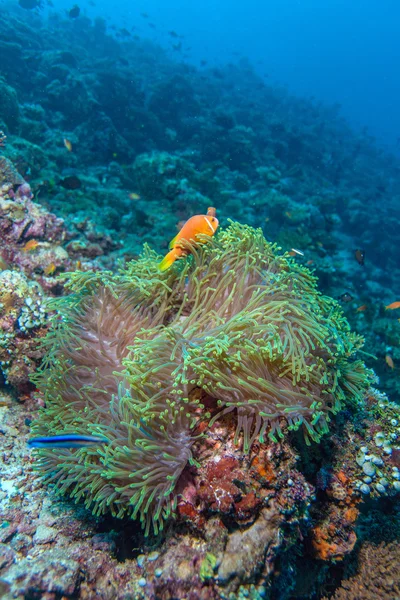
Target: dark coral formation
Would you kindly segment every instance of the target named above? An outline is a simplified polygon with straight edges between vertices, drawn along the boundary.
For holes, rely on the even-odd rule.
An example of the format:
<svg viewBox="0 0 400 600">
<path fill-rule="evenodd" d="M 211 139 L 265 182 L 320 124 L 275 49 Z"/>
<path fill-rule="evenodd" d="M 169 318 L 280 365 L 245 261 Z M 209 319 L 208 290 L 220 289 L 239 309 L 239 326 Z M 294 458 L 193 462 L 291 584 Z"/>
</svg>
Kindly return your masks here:
<svg viewBox="0 0 400 600">
<path fill-rule="evenodd" d="M 354 356 L 363 341 L 351 333 L 338 304 L 318 293 L 315 278 L 288 258 L 276 254 L 277 248 L 266 242 L 261 232 L 236 223 L 218 235 L 216 240 L 201 249 L 190 247 L 192 259 L 162 275 L 157 270 L 157 257 L 149 251 L 116 277 L 73 275 L 71 284 L 74 294 L 61 301 L 59 308 L 62 320 L 47 340 L 49 351 L 44 372 L 35 380 L 45 395 L 46 406 L 34 428 L 41 435 L 67 432 L 103 434 L 111 441 L 105 449 L 42 451 L 39 466 L 60 491 L 82 499 L 99 515 L 110 509 L 114 515 L 139 515 L 148 532 L 151 521 L 156 531 L 176 508 L 176 484 L 186 465 L 194 464 L 192 450 L 197 437 L 196 428 L 202 419 L 211 424 L 215 418 L 234 411 L 237 419 L 235 442 L 242 433 L 245 453 L 256 439 L 262 444 L 267 434 L 273 440 L 282 435 L 283 422 L 291 431 L 302 427 L 306 439 L 320 440 L 332 416 L 346 403 L 360 403 L 369 384 L 369 374 L 362 362 Z M 217 415 L 214 419 L 196 391 L 201 390 L 214 400 Z"/>
</svg>

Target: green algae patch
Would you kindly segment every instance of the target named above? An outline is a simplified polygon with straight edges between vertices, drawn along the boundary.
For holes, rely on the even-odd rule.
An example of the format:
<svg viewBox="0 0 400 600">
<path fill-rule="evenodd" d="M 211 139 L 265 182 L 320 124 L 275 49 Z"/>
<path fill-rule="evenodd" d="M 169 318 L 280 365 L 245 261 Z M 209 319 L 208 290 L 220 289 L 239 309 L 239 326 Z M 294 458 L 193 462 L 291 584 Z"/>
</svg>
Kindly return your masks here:
<svg viewBox="0 0 400 600">
<path fill-rule="evenodd" d="M 205 582 L 206 581 L 213 578 L 214 576 L 215 569 L 217 565 L 217 557 L 211 553 L 207 553 L 205 557 L 201 562 L 200 567 L 200 573 L 199 571 L 201 581 Z"/>
</svg>

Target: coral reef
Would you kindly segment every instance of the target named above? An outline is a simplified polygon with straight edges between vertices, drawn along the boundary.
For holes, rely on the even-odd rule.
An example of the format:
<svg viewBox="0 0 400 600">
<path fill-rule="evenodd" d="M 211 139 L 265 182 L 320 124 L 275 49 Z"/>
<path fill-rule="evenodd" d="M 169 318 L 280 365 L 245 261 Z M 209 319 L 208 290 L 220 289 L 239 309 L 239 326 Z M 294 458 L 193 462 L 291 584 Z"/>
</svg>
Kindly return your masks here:
<svg viewBox="0 0 400 600">
<path fill-rule="evenodd" d="M 7 507 L 1 512 L 0 543 L 0 581 L 13 595 L 56 594 L 91 598 L 95 594 L 104 599 L 135 597 L 140 598 L 221 598 L 243 592 L 268 597 L 263 581 L 272 574 L 277 554 L 282 551 L 283 527 L 292 531 L 292 537 L 285 536 L 284 548 L 291 548 L 308 519 L 308 508 L 313 496 L 313 489 L 296 469 L 296 455 L 287 443 L 266 442 L 262 450 L 255 444 L 249 454 L 245 454 L 234 444 L 235 422 L 215 423 L 208 436 L 201 439 L 198 454 L 202 464 L 197 473 L 188 473 L 182 484 L 182 497 L 178 506 L 181 522 L 180 529 L 170 530 L 166 538 L 145 540 L 135 527 L 124 521 L 111 524 L 94 518 L 80 505 L 75 506 L 49 495 L 35 475 L 34 462 L 27 453 L 24 438 L 29 432 L 25 417 L 32 414 L 34 403 L 17 406 L 2 395 L 5 406 L 0 411 L 1 427 L 5 434 L 0 440 L 1 448 L 0 500 L 8 498 Z M 211 481 L 218 506 L 209 502 L 203 492 L 202 507 L 197 506 L 195 491 L 204 489 L 204 476 L 212 470 L 221 480 L 221 490 L 217 480 Z M 253 485 L 257 495 L 257 508 L 250 490 Z M 234 512 L 229 511 L 229 499 L 236 507 Z M 190 511 L 199 515 L 197 524 Z M 242 527 L 231 527 L 235 521 Z M 230 479 L 231 490 L 225 487 Z"/>
<path fill-rule="evenodd" d="M 97 232 L 89 222 L 75 224 L 81 238 L 68 231 L 63 220 L 59 218 L 34 201 L 31 188 L 7 158 L 0 156 L 0 321 L 1 325 L 0 344 L 0 368 L 4 378 L 4 383 L 13 386 L 21 398 L 34 388 L 29 379 L 38 366 L 43 355 L 43 350 L 39 348 L 39 340 L 43 337 L 47 326 L 46 297 L 62 294 L 64 282 L 56 277 L 60 272 L 75 270 L 77 263 L 82 270 L 100 269 L 94 259 L 104 254 L 102 247 L 109 249 L 115 246 L 104 234 Z"/>
<path fill-rule="evenodd" d="M 48 324 L 48 320 L 43 292 L 39 284 L 30 281 L 21 273 L 4 269 L 0 274 L 0 368 L 4 378 L 4 383 L 12 385 L 18 391 L 20 398 L 34 388 L 29 380 L 38 367 L 44 354 L 44 350 L 39 347 L 39 341 L 45 335 Z"/>
<path fill-rule="evenodd" d="M 376 147 L 367 132 L 354 133 L 339 115 L 338 106 L 326 107 L 318 103 L 294 98 L 261 79 L 246 60 L 217 69 L 200 69 L 176 62 L 150 42 L 134 37 L 120 41 L 101 19 L 79 26 L 56 16 L 36 19 L 7 7 L 8 16 L 0 26 L 0 45 L 10 57 L 11 65 L 0 61 L 0 97 L 13 109 L 1 125 L 8 139 L 3 153 L 12 160 L 46 209 L 64 219 L 70 242 L 62 247 L 72 258 L 89 262 L 89 268 L 114 268 L 116 259 L 137 257 L 144 241 L 164 251 L 178 221 L 189 218 L 198 204 L 224 206 L 222 218 L 231 217 L 257 227 L 286 250 L 296 247 L 306 254 L 296 260 L 315 269 L 325 294 L 340 298 L 348 290 L 351 299 L 344 309 L 353 329 L 366 337 L 366 352 L 380 359 L 376 365 L 370 356 L 365 357 L 368 366 L 377 370 L 382 387 L 394 400 L 400 398 L 399 378 L 386 367 L 385 358 L 389 352 L 398 367 L 397 342 L 392 344 L 389 330 L 400 325 L 381 310 L 385 303 L 400 293 L 398 262 L 396 256 L 400 190 L 397 161 Z M 33 61 L 22 59 L 27 32 L 33 33 L 40 22 L 41 37 L 35 40 L 36 55 Z M 361 269 L 352 256 L 355 247 L 366 248 L 367 262 Z M 386 223 L 385 240 L 380 239 L 381 223 Z M 357 307 L 368 305 L 367 313 L 357 314 Z M 120 107 L 116 111 L 113 93 L 118 95 Z M 71 152 L 63 145 L 63 138 L 71 143 Z M 74 96 L 74 107 L 67 99 Z"/>
<path fill-rule="evenodd" d="M 331 600 L 366 600 L 378 598 L 385 600 L 392 600 L 400 595 L 400 582 L 398 574 L 398 566 L 400 558 L 400 548 L 398 542 L 392 542 L 387 544 L 383 542 L 378 545 L 368 543 L 363 545 L 358 557 L 359 569 L 358 573 L 342 583 L 339 589 L 331 596 Z"/>
<path fill-rule="evenodd" d="M 213 600 L 398 597 L 399 484 L 400 312 L 384 306 L 400 298 L 398 248 L 400 181 L 398 159 L 380 149 L 366 131 L 352 132 L 337 108 L 294 97 L 266 80 L 244 58 L 216 68 L 205 64 L 198 68 L 186 59 L 184 39 L 168 50 L 157 30 L 152 41 L 137 23 L 135 34 L 119 31 L 102 18 L 72 20 L 53 8 L 26 10 L 5 0 L 0 25 L 0 594 L 5 598 L 191 599 Z M 161 276 L 155 267 L 179 223 L 209 204 L 217 206 L 222 232 L 218 238 Z M 24 442 L 34 433 L 89 432 L 107 436 L 111 443 L 101 448 L 41 452 L 42 480 Z M 257 228 L 284 250 L 265 242 L 261 232 L 236 224 L 226 227 L 228 217 Z M 366 251 L 363 266 L 355 260 L 355 248 Z"/>
<path fill-rule="evenodd" d="M 343 308 L 353 328 L 366 337 L 366 351 L 380 360 L 376 364 L 370 356 L 365 357 L 368 366 L 377 370 L 382 388 L 395 400 L 400 397 L 399 380 L 396 376 L 398 344 L 391 342 L 393 329 L 398 339 L 400 324 L 382 311 L 385 303 L 400 293 L 397 248 L 400 190 L 397 160 L 377 147 L 366 131 L 354 133 L 340 116 L 338 105 L 327 107 L 314 101 L 297 99 L 262 79 L 245 59 L 219 68 L 199 69 L 172 59 L 153 42 L 133 36 L 123 40 L 101 19 L 72 23 L 57 14 L 33 17 L 7 5 L 7 16 L 0 25 L 0 46 L 11 60 L 0 62 L 0 96 L 6 109 L 1 127 L 8 139 L 3 153 L 13 161 L 35 195 L 50 212 L 64 218 L 71 244 L 63 246 L 77 261 L 80 252 L 93 268 L 114 268 L 116 258 L 138 256 L 144 241 L 164 250 L 178 221 L 188 218 L 199 203 L 209 204 L 207 198 L 224 208 L 225 216 L 262 227 L 267 238 L 278 242 L 286 251 L 295 246 L 306 254 L 296 260 L 315 269 L 324 293 L 337 298 L 350 291 L 350 302 Z M 23 57 L 26 37 L 33 38 L 37 26 L 41 32 L 29 61 Z M 365 247 L 368 259 L 361 269 L 353 259 L 354 247 Z M 385 358 L 388 352 L 394 361 L 394 373 L 386 367 Z M 381 224 L 385 222 L 385 240 L 380 239 Z M 356 309 L 365 304 L 368 312 L 359 314 Z M 70 141 L 71 152 L 64 146 L 63 139 Z M 119 108 L 115 109 L 114 94 L 118 94 Z M 67 99 L 75 97 L 74 107 Z"/>
<path fill-rule="evenodd" d="M 397 455 L 400 449 L 398 444 L 400 408 L 397 404 L 389 402 L 387 398 L 372 388 L 366 396 L 364 404 L 359 406 L 353 418 L 344 424 L 330 438 L 332 444 L 330 461 L 320 468 L 315 479 L 316 488 L 324 498 L 323 511 L 317 505 L 313 511 L 313 524 L 310 531 L 310 540 L 314 555 L 319 559 L 326 561 L 340 561 L 352 552 L 359 536 L 357 529 L 360 512 L 363 508 L 363 502 L 370 499 L 391 498 L 396 502 L 400 491 L 398 463 Z"/>
<path fill-rule="evenodd" d="M 54 271 L 68 260 L 68 254 L 61 245 L 66 237 L 66 233 L 63 220 L 50 213 L 38 204 L 32 201 L 32 193 L 29 185 L 22 179 L 8 160 L 3 157 L 0 166 L 0 170 L 3 181 L 0 193 L 0 223 L 1 239 L 0 250 L 2 258 L 6 263 L 16 265 L 28 275 L 33 278 L 40 273 L 45 275 L 46 267 L 52 263 L 55 267 Z M 38 241 L 38 245 L 31 249 L 26 245 L 31 240 Z M 45 278 L 38 278 L 41 283 L 46 283 Z"/>
<path fill-rule="evenodd" d="M 328 566 L 332 559 L 344 558 L 350 551 L 345 539 L 354 543 L 354 510 L 358 511 L 368 497 L 356 489 L 354 473 L 358 470 L 357 450 L 371 439 L 371 420 L 360 427 L 360 413 L 341 412 L 330 424 L 330 435 L 323 438 L 319 445 L 305 446 L 301 433 L 291 434 L 282 422 L 283 439 L 277 442 L 267 439 L 263 443 L 255 442 L 246 454 L 235 441 L 237 419 L 234 413 L 220 416 L 191 447 L 197 465 L 187 466 L 178 482 L 179 492 L 175 524 L 170 523 L 163 536 L 144 538 L 136 524 L 128 520 L 110 521 L 105 517 L 96 519 L 79 503 L 73 506 L 42 486 L 36 472 L 36 461 L 26 452 L 25 437 L 32 434 L 29 423 L 37 411 L 37 403 L 32 399 L 19 406 L 3 395 L 0 399 L 0 426 L 4 435 L 0 437 L 0 499 L 2 503 L 0 535 L 0 583 L 11 595 L 5 597 L 49 594 L 125 599 L 130 595 L 138 599 L 179 597 L 215 599 L 246 597 L 287 600 L 314 593 L 318 585 L 332 589 Z M 357 533 L 361 540 L 374 533 L 374 539 L 385 530 L 369 507 Z M 335 552 L 317 553 L 319 560 L 314 563 L 316 530 L 322 531 L 326 523 L 326 547 L 332 548 L 336 544 Z M 363 573 L 363 586 L 367 589 L 385 576 L 379 570 Z M 386 529 L 392 536 L 398 526 L 398 513 L 394 511 Z M 204 392 L 196 391 L 201 403 L 212 409 L 211 400 Z M 396 572 L 391 576 L 393 589 L 400 583 Z M 207 424 L 202 420 L 197 429 L 199 433 Z M 377 402 L 383 403 L 385 398 L 377 396 Z M 315 472 L 321 466 L 325 473 Z M 391 513 L 387 504 L 385 514 Z"/>
</svg>

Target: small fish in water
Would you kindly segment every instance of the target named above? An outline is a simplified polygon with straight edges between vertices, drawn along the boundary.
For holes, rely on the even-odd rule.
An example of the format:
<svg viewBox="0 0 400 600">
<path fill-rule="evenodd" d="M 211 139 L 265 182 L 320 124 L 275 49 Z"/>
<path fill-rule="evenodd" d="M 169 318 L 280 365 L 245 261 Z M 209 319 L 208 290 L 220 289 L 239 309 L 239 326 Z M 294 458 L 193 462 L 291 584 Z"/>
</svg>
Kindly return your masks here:
<svg viewBox="0 0 400 600">
<path fill-rule="evenodd" d="M 71 175 L 64 178 L 64 179 L 60 181 L 60 185 L 66 189 L 70 190 L 74 190 L 79 189 L 82 185 L 82 183 L 80 179 L 75 175 Z"/>
<path fill-rule="evenodd" d="M 355 250 L 354 255 L 359 265 L 360 264 L 362 267 L 365 263 L 365 250 L 360 249 L 356 249 L 358 250 Z"/>
<path fill-rule="evenodd" d="M 338 298 L 339 301 L 347 303 L 352 301 L 353 300 L 353 296 L 348 292 L 345 292 L 340 296 Z"/>
<path fill-rule="evenodd" d="M 392 357 L 388 354 L 385 357 L 385 361 L 389 368 L 393 370 L 394 368 L 394 362 Z"/>
<path fill-rule="evenodd" d="M 286 212 L 284 213 L 287 218 L 292 219 L 292 213 L 288 211 L 284 211 Z"/>
<path fill-rule="evenodd" d="M 120 37 L 130 37 L 131 35 L 130 31 L 125 28 L 121 28 L 118 33 L 117 35 Z"/>
<path fill-rule="evenodd" d="M 385 307 L 386 310 L 394 310 L 400 308 L 400 301 L 395 301 Z"/>
<path fill-rule="evenodd" d="M 55 262 L 52 262 L 44 268 L 44 274 L 47 276 L 51 276 L 56 270 L 56 265 L 53 263 Z"/>
<path fill-rule="evenodd" d="M 217 210 L 211 206 L 208 210 L 207 215 L 196 215 L 192 217 L 184 224 L 182 228 L 169 244 L 171 251 L 167 254 L 159 265 L 159 269 L 163 271 L 167 270 L 177 259 L 187 254 L 186 250 L 179 245 L 180 241 L 196 241 L 197 234 L 203 234 L 212 237 L 215 233 L 219 224 L 218 220 L 215 215 Z"/>
<path fill-rule="evenodd" d="M 62 435 L 58 435 L 32 438 L 27 441 L 27 445 L 31 448 L 80 448 L 93 445 L 103 444 L 107 444 L 110 442 L 105 438 L 89 435 L 69 434 Z"/>
<path fill-rule="evenodd" d="M 80 8 L 76 3 L 68 12 L 68 14 L 69 18 L 74 19 L 78 18 L 80 14 Z"/>
<path fill-rule="evenodd" d="M 22 252 L 31 252 L 35 250 L 39 245 L 39 243 L 37 240 L 33 239 L 31 240 L 29 240 L 24 246 L 22 250 L 24 251 Z"/>
<path fill-rule="evenodd" d="M 128 194 L 129 199 L 134 200 L 140 200 L 141 196 L 138 194 L 134 192 L 132 192 Z"/>
<path fill-rule="evenodd" d="M 65 147 L 70 153 L 72 150 L 72 144 L 70 140 L 66 138 L 64 138 L 63 141 Z"/>
<path fill-rule="evenodd" d="M 41 0 L 19 0 L 18 3 L 21 8 L 28 10 L 32 10 L 36 8 L 41 8 L 42 4 Z"/>
<path fill-rule="evenodd" d="M 311 259 L 307 261 L 306 264 L 308 266 L 310 266 L 314 264 L 314 260 Z"/>
<path fill-rule="evenodd" d="M 356 310 L 356 312 L 363 312 L 367 310 L 367 305 L 366 304 L 359 306 Z"/>
<path fill-rule="evenodd" d="M 179 37 L 177 33 L 174 31 L 172 30 L 168 32 L 170 36 L 174 38 L 178 38 Z"/>
<path fill-rule="evenodd" d="M 300 255 L 298 256 L 304 256 L 304 252 L 301 251 L 297 249 L 293 248 L 289 251 L 289 255 L 292 256 Z"/>
</svg>

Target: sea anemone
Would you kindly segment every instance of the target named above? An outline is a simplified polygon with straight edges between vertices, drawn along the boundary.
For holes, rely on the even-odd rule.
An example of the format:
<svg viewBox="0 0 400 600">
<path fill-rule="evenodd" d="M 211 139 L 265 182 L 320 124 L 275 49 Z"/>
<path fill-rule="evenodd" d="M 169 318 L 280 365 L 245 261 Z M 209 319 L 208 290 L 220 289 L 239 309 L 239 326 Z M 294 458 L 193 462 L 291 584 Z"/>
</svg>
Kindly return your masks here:
<svg viewBox="0 0 400 600">
<path fill-rule="evenodd" d="M 110 510 L 118 518 L 127 513 L 140 519 L 148 534 L 151 523 L 157 532 L 176 507 L 176 484 L 187 463 L 193 463 L 192 450 L 199 420 L 211 422 L 233 410 L 237 414 L 236 443 L 242 435 L 246 453 L 256 438 L 262 443 L 267 433 L 273 440 L 282 435 L 283 422 L 291 429 L 302 427 L 308 444 L 310 438 L 316 441 L 328 430 L 329 420 L 346 401 L 361 402 L 371 376 L 355 355 L 364 340 L 351 333 L 338 303 L 318 293 L 315 276 L 263 238 L 262 232 L 236 222 L 201 246 L 187 245 L 189 255 L 163 274 L 158 271 L 159 256 L 146 247 L 143 256 L 116 275 L 73 273 L 69 281 L 72 294 L 56 301 L 57 315 L 53 330 L 46 340 L 48 355 L 44 367 L 34 380 L 45 396 L 46 404 L 34 426 L 35 434 L 48 435 L 67 432 L 102 435 L 110 441 L 106 446 L 67 450 L 39 450 L 39 468 L 59 491 L 83 500 L 98 515 Z M 213 419 L 199 399 L 198 387 L 214 399 L 219 409 Z"/>
</svg>

